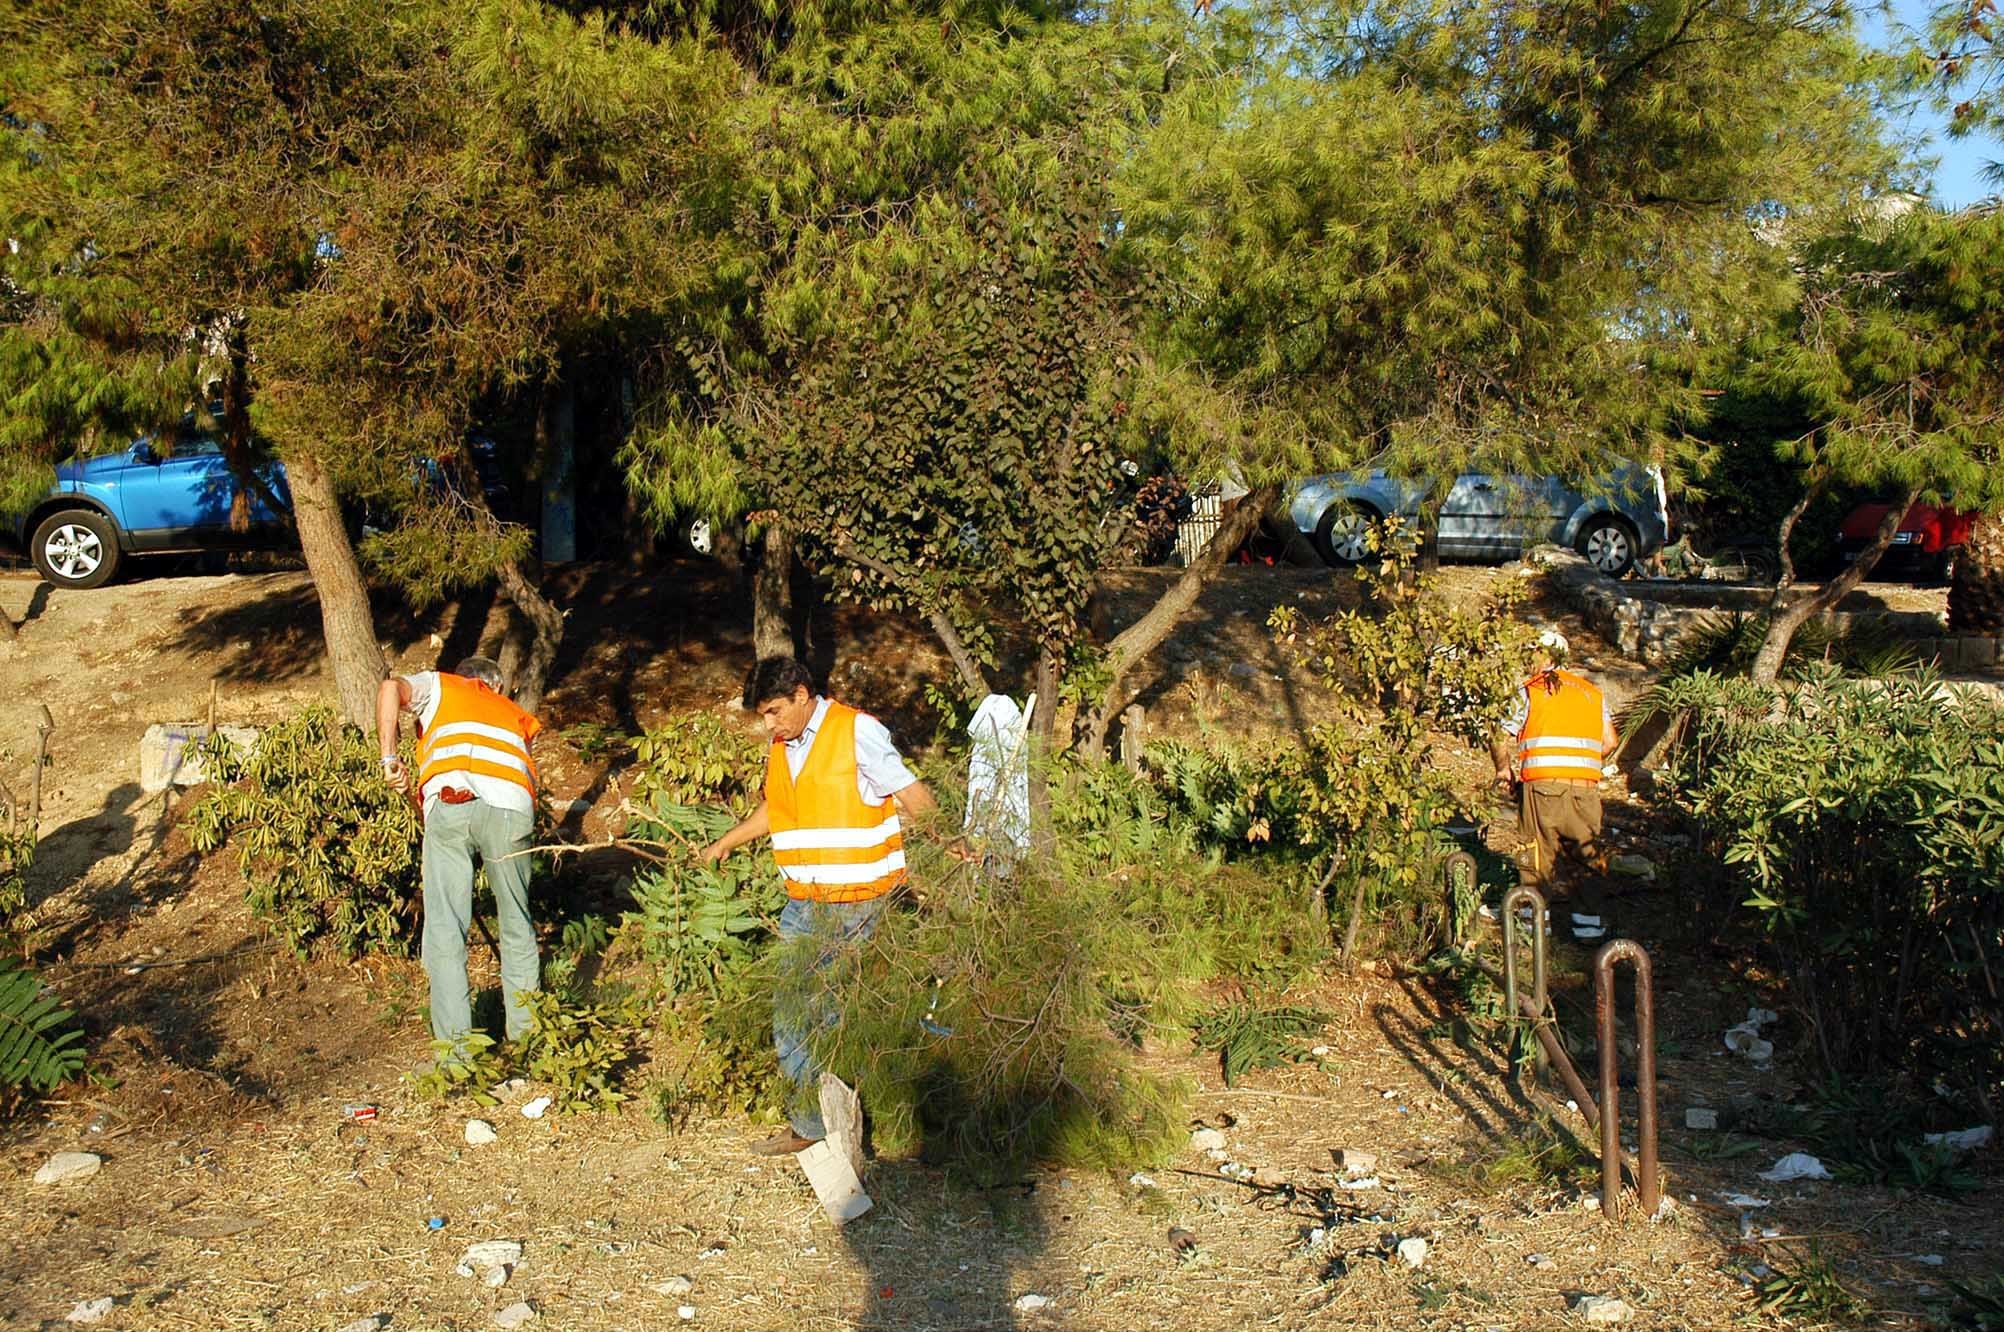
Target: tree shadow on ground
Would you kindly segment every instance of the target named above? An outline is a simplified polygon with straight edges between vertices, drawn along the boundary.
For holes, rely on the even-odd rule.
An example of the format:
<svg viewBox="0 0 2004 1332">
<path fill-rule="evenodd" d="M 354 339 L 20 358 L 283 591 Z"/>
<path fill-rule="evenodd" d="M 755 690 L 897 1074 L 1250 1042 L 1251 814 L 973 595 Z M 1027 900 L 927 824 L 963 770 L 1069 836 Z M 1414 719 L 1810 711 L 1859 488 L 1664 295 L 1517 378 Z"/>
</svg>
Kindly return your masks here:
<svg viewBox="0 0 2004 1332">
<path fill-rule="evenodd" d="M 215 678 L 225 683 L 240 682 L 266 684 L 309 676 L 321 671 L 325 653 L 319 600 L 312 584 L 293 574 L 245 575 L 246 595 L 223 607 L 186 607 L 177 616 L 178 631 L 169 646 L 191 654 L 228 654 L 215 670 Z M 400 653 L 429 633 L 430 616 L 417 612 L 392 590 L 376 589 L 370 596 L 377 638 Z"/>
</svg>

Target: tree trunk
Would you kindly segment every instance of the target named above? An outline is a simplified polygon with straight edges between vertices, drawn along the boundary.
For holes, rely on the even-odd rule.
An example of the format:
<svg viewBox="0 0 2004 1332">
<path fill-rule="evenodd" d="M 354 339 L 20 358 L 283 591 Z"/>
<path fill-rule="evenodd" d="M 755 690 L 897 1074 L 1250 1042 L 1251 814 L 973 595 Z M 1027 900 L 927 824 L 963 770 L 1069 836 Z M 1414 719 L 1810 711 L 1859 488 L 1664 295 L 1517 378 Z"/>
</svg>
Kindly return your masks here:
<svg viewBox="0 0 2004 1332">
<path fill-rule="evenodd" d="M 803 646 L 798 629 L 792 582 L 794 562 L 791 532 L 774 523 L 764 528 L 759 559 L 753 577 L 753 641 L 755 657 L 761 659 L 789 656 L 800 657 Z"/>
<path fill-rule="evenodd" d="M 1796 575 L 1790 547 L 1794 528 L 1807 509 L 1827 489 L 1831 475 L 1826 469 L 1818 468 L 1813 471 L 1802 498 L 1783 516 L 1778 529 L 1778 574 L 1768 607 L 1770 612 L 1778 611 L 1784 602 L 1786 592 L 1794 584 Z"/>
<path fill-rule="evenodd" d="M 1834 606 L 1865 579 L 1891 544 L 1907 512 L 1918 498 L 1918 490 L 1911 490 L 1887 511 L 1872 541 L 1859 555 L 1853 564 L 1814 593 L 1772 612 L 1764 640 L 1753 664 L 1752 677 L 1757 683 L 1772 684 L 1777 679 L 1789 646 L 1801 625 L 1814 616 Z"/>
<path fill-rule="evenodd" d="M 288 470 L 302 552 L 320 604 L 324 637 L 343 719 L 367 730 L 374 728 L 377 688 L 386 674 L 386 665 L 375 635 L 372 612 L 354 549 L 342 524 L 336 489 L 324 468 L 313 458 L 288 459 Z"/>
<path fill-rule="evenodd" d="M 1086 734 L 1079 751 L 1090 759 L 1103 759 L 1112 722 L 1133 698 L 1135 692 L 1128 682 L 1135 666 L 1158 648 L 1197 601 L 1202 590 L 1280 498 L 1279 485 L 1264 485 L 1254 488 L 1225 519 L 1199 556 L 1141 617 L 1115 637 L 1106 650 L 1107 687 L 1086 720 Z M 1048 706 L 1040 697 L 1040 710 Z"/>
<path fill-rule="evenodd" d="M 1419 545 L 1417 565 L 1418 572 L 1425 574 L 1438 573 L 1440 565 L 1440 518 L 1453 483 L 1451 478 L 1436 478 L 1430 483 L 1430 487 L 1421 505 L 1419 516 Z"/>
<path fill-rule="evenodd" d="M 236 532 L 246 532 L 250 524 L 250 500 L 254 494 L 282 523 L 295 521 L 291 510 L 257 471 L 253 454 L 254 441 L 249 411 L 251 393 L 248 374 L 248 354 L 240 327 L 230 335 L 229 370 L 223 381 L 223 407 L 220 442 L 225 461 L 238 483 L 231 502 L 230 529 Z"/>
<path fill-rule="evenodd" d="M 515 703 L 525 711 L 536 713 L 563 635 L 563 613 L 534 585 L 521 565 L 504 564 L 497 572 L 502 591 L 532 627 L 533 638 L 520 671 L 513 682 L 512 692 Z"/>
<path fill-rule="evenodd" d="M 1949 629 L 1959 634 L 2004 635 L 2004 514 L 1981 514 L 1975 520 L 1967 540 L 1956 558 L 1947 600 Z"/>
</svg>

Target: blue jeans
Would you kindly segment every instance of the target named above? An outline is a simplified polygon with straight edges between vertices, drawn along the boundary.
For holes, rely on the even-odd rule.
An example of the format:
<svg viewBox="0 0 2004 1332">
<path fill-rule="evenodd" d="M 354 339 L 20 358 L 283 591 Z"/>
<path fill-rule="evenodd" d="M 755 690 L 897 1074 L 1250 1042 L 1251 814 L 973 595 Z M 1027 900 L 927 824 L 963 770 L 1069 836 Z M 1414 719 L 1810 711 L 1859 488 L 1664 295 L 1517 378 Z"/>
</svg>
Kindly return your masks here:
<svg viewBox="0 0 2004 1332">
<path fill-rule="evenodd" d="M 777 932 L 782 948 L 795 939 L 810 936 L 826 941 L 807 965 L 817 972 L 834 958 L 839 947 L 865 939 L 874 931 L 889 895 L 857 903 L 824 903 L 791 898 L 780 915 Z M 825 999 L 813 1009 L 811 1020 L 792 1025 L 775 1012 L 773 1029 L 780 1070 L 796 1085 L 789 1118 L 794 1132 L 801 1137 L 818 1140 L 827 1135 L 819 1110 L 819 1081 L 822 1070 L 814 1060 L 808 1045 L 813 1025 L 831 1026 L 838 1014 Z"/>
<path fill-rule="evenodd" d="M 422 854 L 424 902 L 422 957 L 429 981 L 431 1026 L 435 1040 L 456 1041 L 472 1029 L 466 939 L 473 916 L 474 857 L 480 858 L 496 902 L 506 1034 L 511 1041 L 525 1035 L 530 1021 L 521 996 L 539 989 L 539 951 L 527 901 L 531 861 L 523 852 L 531 845 L 534 818 L 529 812 L 501 809 L 478 800 L 455 806 L 434 800 L 426 812 Z"/>
</svg>

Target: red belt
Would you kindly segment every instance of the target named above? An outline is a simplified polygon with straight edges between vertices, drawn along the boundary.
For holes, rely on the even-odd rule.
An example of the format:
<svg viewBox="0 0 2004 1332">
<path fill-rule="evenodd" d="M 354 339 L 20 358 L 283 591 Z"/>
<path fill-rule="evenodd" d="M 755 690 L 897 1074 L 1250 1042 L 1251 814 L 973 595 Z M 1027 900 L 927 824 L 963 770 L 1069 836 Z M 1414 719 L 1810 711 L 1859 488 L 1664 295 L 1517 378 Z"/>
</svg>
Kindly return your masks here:
<svg viewBox="0 0 2004 1332">
<path fill-rule="evenodd" d="M 439 790 L 439 797 L 442 802 L 452 805 L 458 805 L 471 802 L 476 798 L 472 790 L 464 788 L 444 787 Z"/>
</svg>

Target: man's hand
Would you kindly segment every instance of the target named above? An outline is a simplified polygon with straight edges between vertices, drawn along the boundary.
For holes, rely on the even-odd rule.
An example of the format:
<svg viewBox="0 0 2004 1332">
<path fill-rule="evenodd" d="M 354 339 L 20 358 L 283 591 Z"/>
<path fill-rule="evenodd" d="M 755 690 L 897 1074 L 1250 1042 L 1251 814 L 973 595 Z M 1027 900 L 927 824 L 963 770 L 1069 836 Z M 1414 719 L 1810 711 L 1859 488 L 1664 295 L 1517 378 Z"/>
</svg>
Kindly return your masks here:
<svg viewBox="0 0 2004 1332">
<path fill-rule="evenodd" d="M 1494 775 L 1493 783 L 1498 792 L 1507 794 L 1511 790 L 1514 781 L 1513 775 L 1509 769 L 1497 769 Z"/>
<path fill-rule="evenodd" d="M 389 785 L 398 792 L 407 794 L 410 788 L 410 777 L 407 769 L 400 758 L 394 755 L 384 755 L 381 759 L 383 774 Z"/>
<path fill-rule="evenodd" d="M 730 854 L 731 848 L 725 845 L 725 838 L 720 838 L 701 848 L 697 855 L 701 862 L 708 865 L 717 865 Z"/>
</svg>

